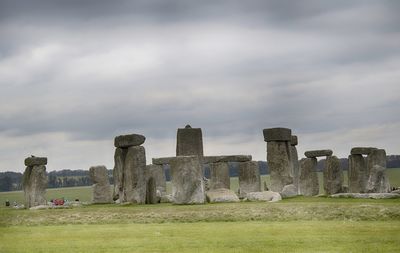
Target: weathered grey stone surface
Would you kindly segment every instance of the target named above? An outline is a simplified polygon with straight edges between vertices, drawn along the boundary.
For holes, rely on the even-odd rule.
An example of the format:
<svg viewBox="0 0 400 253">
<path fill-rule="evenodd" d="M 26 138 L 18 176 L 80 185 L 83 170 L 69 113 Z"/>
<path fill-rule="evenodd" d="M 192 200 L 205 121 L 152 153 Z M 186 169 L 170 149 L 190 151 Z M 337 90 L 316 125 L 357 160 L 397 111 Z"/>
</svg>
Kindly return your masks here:
<svg viewBox="0 0 400 253">
<path fill-rule="evenodd" d="M 400 198 L 400 194 L 392 193 L 337 193 L 339 194 L 334 194 L 329 197 L 336 198 L 352 198 L 371 199 L 385 199 Z"/>
<path fill-rule="evenodd" d="M 94 166 L 89 168 L 89 176 L 92 182 L 93 182 L 92 189 L 93 190 L 92 197 L 92 203 L 111 203 L 112 201 L 112 197 L 111 190 L 108 178 L 108 174 L 107 170 L 105 166 Z"/>
<path fill-rule="evenodd" d="M 205 194 L 203 176 L 203 169 L 200 160 L 199 156 L 196 155 L 192 156 L 178 156 L 170 161 L 171 176 L 172 190 L 172 200 L 174 204 L 203 204 L 205 201 Z"/>
<path fill-rule="evenodd" d="M 114 181 L 113 194 L 113 200 L 117 200 L 120 199 L 120 195 L 122 198 L 123 194 L 123 189 L 124 181 L 123 177 L 124 173 L 124 165 L 127 152 L 127 149 L 117 148 L 116 148 L 114 156 L 114 162 L 113 177 Z"/>
<path fill-rule="evenodd" d="M 388 177 L 385 172 L 386 168 L 379 165 L 375 165 L 371 168 L 369 178 L 367 183 L 366 190 L 369 193 L 386 193 L 390 192 L 390 186 Z"/>
<path fill-rule="evenodd" d="M 24 162 L 25 166 L 33 166 L 46 165 L 47 163 L 47 157 L 37 157 L 34 156 L 26 158 Z"/>
<path fill-rule="evenodd" d="M 250 192 L 260 192 L 261 190 L 261 185 L 259 167 L 258 162 L 254 161 L 249 161 L 251 162 L 247 162 L 239 163 L 239 197 L 242 198 L 246 197 L 246 194 Z"/>
<path fill-rule="evenodd" d="M 367 171 L 367 166 L 364 157 L 360 154 L 353 154 L 348 157 L 349 164 L 348 173 L 348 182 L 349 192 L 352 193 L 364 193 L 366 190 L 366 185 L 368 180 Z"/>
<path fill-rule="evenodd" d="M 149 177 L 147 178 L 146 179 L 146 199 L 145 203 L 148 204 L 155 204 L 160 202 L 161 198 L 161 196 L 157 196 L 157 191 L 156 182 L 154 177 Z"/>
<path fill-rule="evenodd" d="M 298 137 L 296 135 L 292 135 L 291 138 L 291 142 L 289 143 L 293 146 L 299 145 L 298 144 Z"/>
<path fill-rule="evenodd" d="M 123 197 L 121 202 L 127 202 L 143 204 L 145 203 L 146 195 L 146 177 L 145 173 L 146 167 L 146 160 L 145 151 L 144 147 L 140 146 L 133 146 L 128 148 L 125 160 L 124 165 Z"/>
<path fill-rule="evenodd" d="M 114 146 L 117 148 L 127 148 L 133 146 L 139 146 L 145 142 L 145 136 L 137 134 L 131 134 L 127 135 L 122 135 L 115 137 L 114 142 Z"/>
<path fill-rule="evenodd" d="M 367 157 L 367 174 L 369 177 L 371 169 L 374 165 L 378 165 L 382 167 L 386 168 L 386 153 L 384 149 L 374 149 L 376 150 L 372 150 L 370 154 Z"/>
<path fill-rule="evenodd" d="M 46 167 L 43 165 L 37 165 L 35 166 L 28 166 L 25 170 L 23 177 L 23 182 L 22 184 L 24 192 L 25 202 L 25 208 L 28 208 L 41 205 L 46 205 L 47 203 L 45 197 L 47 182 Z"/>
<path fill-rule="evenodd" d="M 296 146 L 291 145 L 293 146 L 290 146 L 291 157 L 290 155 L 291 161 L 291 174 L 293 178 L 293 183 L 297 190 L 298 193 L 299 186 L 300 168 L 299 160 L 298 158 L 298 154 Z"/>
<path fill-rule="evenodd" d="M 152 164 L 159 165 L 170 164 L 171 160 L 175 158 L 176 157 L 164 157 L 160 158 L 152 158 Z"/>
<path fill-rule="evenodd" d="M 208 163 L 227 162 L 244 162 L 253 160 L 251 155 L 224 155 L 222 156 L 206 156 L 203 158 L 203 162 L 207 164 Z"/>
<path fill-rule="evenodd" d="M 230 189 L 230 182 L 229 167 L 227 162 L 218 162 L 216 163 L 211 163 L 210 166 L 210 178 L 209 187 L 211 190 L 214 189 L 219 189 L 221 188 Z"/>
<path fill-rule="evenodd" d="M 343 173 L 342 169 L 340 165 L 340 160 L 335 156 L 328 156 L 325 163 L 325 167 L 323 171 L 323 186 L 326 194 L 330 195 L 342 192 L 343 178 Z"/>
<path fill-rule="evenodd" d="M 206 196 L 207 202 L 212 203 L 221 203 L 234 202 L 238 202 L 240 201 L 237 195 L 231 190 L 223 188 L 219 188 L 221 189 L 214 189 L 206 192 Z"/>
<path fill-rule="evenodd" d="M 202 132 L 201 128 L 192 128 L 188 125 L 184 128 L 179 128 L 177 131 L 177 137 L 176 156 L 186 156 L 197 155 L 202 157 L 203 155 L 203 147 Z"/>
<path fill-rule="evenodd" d="M 146 166 L 146 178 L 149 179 L 150 177 L 154 178 L 156 187 L 157 195 L 158 196 L 160 197 L 166 194 L 166 178 L 164 169 L 162 165 L 157 165 L 151 164 Z"/>
<path fill-rule="evenodd" d="M 281 198 L 286 198 L 293 197 L 298 195 L 298 188 L 293 184 L 288 185 L 284 186 L 282 192 L 279 194 L 283 197 Z"/>
<path fill-rule="evenodd" d="M 326 156 L 330 156 L 334 153 L 333 152 L 332 150 L 314 150 L 310 151 L 307 151 L 303 154 L 308 158 L 312 158 Z"/>
<path fill-rule="evenodd" d="M 261 201 L 276 202 L 282 200 L 282 199 L 281 195 L 277 192 L 269 191 L 264 191 L 260 192 L 251 192 L 246 195 L 246 200 L 249 201 Z"/>
<path fill-rule="evenodd" d="M 301 195 L 308 196 L 314 196 L 319 194 L 319 185 L 318 178 L 316 170 L 317 164 L 317 159 L 315 158 L 303 158 L 300 162 L 300 173 L 299 190 Z"/>
<path fill-rule="evenodd" d="M 270 174 L 270 181 L 271 183 L 269 189 L 276 192 L 281 192 L 284 186 L 293 183 L 293 177 L 292 172 L 293 168 L 291 154 L 291 147 L 289 142 L 279 141 L 271 141 L 267 143 L 267 161 Z"/>
<path fill-rule="evenodd" d="M 378 149 L 374 147 L 355 147 L 351 149 L 351 155 L 369 155 L 372 151 Z"/>
<path fill-rule="evenodd" d="M 269 128 L 267 129 L 263 129 L 264 140 L 267 142 L 274 141 L 286 141 L 290 142 L 292 137 L 291 133 L 291 129 L 285 128 Z"/>
</svg>

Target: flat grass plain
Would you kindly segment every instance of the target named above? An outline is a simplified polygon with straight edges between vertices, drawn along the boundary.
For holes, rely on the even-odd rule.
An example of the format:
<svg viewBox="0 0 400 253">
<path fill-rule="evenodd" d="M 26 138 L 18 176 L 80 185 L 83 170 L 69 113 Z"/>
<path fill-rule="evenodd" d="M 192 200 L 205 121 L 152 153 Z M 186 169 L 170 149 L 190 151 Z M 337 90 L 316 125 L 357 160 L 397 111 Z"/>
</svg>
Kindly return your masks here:
<svg viewBox="0 0 400 253">
<path fill-rule="evenodd" d="M 259 202 L 250 202 L 196 205 L 176 205 L 168 204 L 146 205 L 90 205 L 69 209 L 37 210 L 18 210 L 4 207 L 4 199 L 22 198 L 22 192 L 0 193 L 2 204 L 0 211 L 0 252 L 162 252 L 400 252 L 400 199 L 385 200 L 335 199 L 320 197 L 297 197 L 283 200 L 277 203 Z M 75 187 L 77 188 L 48 189 L 47 198 L 64 197 L 70 199 L 78 198 L 84 201 L 90 201 L 91 187 Z M 400 170 L 388 170 L 392 185 L 397 182 Z M 237 178 L 231 178 L 232 190 L 237 189 Z M 264 176 L 263 180 L 270 180 Z"/>
</svg>

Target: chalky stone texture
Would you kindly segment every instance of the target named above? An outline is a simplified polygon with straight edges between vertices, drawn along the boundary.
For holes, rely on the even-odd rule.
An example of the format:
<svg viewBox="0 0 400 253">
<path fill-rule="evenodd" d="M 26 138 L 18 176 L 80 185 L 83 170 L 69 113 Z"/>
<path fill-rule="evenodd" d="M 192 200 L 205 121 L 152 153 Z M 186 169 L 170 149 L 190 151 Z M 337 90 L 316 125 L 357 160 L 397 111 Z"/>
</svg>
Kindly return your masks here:
<svg viewBox="0 0 400 253">
<path fill-rule="evenodd" d="M 25 208 L 28 208 L 41 205 L 46 205 L 47 203 L 45 197 L 47 182 L 46 167 L 43 165 L 38 165 L 36 166 L 28 166 L 25 170 L 23 177 L 23 181 L 22 186 L 24 191 L 25 203 Z"/>
<path fill-rule="evenodd" d="M 292 146 L 294 145 L 290 146 L 290 150 L 291 156 L 290 155 L 291 161 L 291 174 L 293 177 L 293 183 L 297 190 L 298 193 L 299 184 L 300 168 L 298 154 L 296 146 Z"/>
<path fill-rule="evenodd" d="M 127 151 L 127 149 L 117 148 L 116 147 L 114 158 L 114 162 L 113 177 L 114 181 L 113 194 L 113 200 L 116 200 L 120 198 L 120 196 L 123 196 L 123 188 L 124 178 L 123 180 L 124 172 L 124 163 Z"/>
<path fill-rule="evenodd" d="M 176 157 L 163 157 L 161 158 L 152 158 L 152 164 L 159 165 L 171 164 L 170 163 L 170 161 Z"/>
<path fill-rule="evenodd" d="M 124 164 L 124 168 L 123 195 L 122 202 L 127 202 L 143 204 L 145 203 L 146 195 L 146 177 L 145 173 L 146 167 L 146 160 L 145 151 L 144 147 L 140 146 L 133 146 L 128 148 Z"/>
<path fill-rule="evenodd" d="M 166 195 L 166 178 L 163 166 L 161 165 L 157 165 L 151 164 L 146 166 L 146 177 L 147 179 L 152 178 L 154 178 L 156 187 L 157 195 L 157 196 L 162 197 L 160 196 Z"/>
<path fill-rule="evenodd" d="M 46 165 L 47 163 L 47 157 L 35 157 L 34 156 L 26 158 L 24 162 L 25 166 L 31 167 L 33 166 Z"/>
<path fill-rule="evenodd" d="M 206 192 L 206 196 L 207 202 L 212 203 L 221 203 L 234 202 L 238 202 L 240 201 L 238 197 L 233 191 L 228 189 L 221 188 L 219 189 L 214 189 Z"/>
<path fill-rule="evenodd" d="M 390 192 L 390 187 L 389 180 L 385 172 L 386 168 L 382 166 L 375 164 L 370 170 L 370 175 L 367 184 L 366 191 L 369 193 L 386 193 Z"/>
<path fill-rule="evenodd" d="M 190 156 L 194 155 L 203 156 L 203 147 L 202 132 L 201 128 L 191 128 L 189 125 L 182 129 L 183 128 L 181 128 L 177 130 L 177 137 L 176 156 Z"/>
<path fill-rule="evenodd" d="M 318 195 L 319 191 L 319 185 L 318 178 L 316 170 L 317 166 L 317 159 L 315 158 L 303 158 L 300 162 L 300 175 L 299 190 L 301 195 L 307 196 L 311 196 Z"/>
<path fill-rule="evenodd" d="M 170 161 L 171 178 L 172 188 L 172 200 L 174 204 L 201 204 L 205 203 L 205 196 L 203 176 L 203 169 L 200 160 L 199 156 L 178 156 Z"/>
<path fill-rule="evenodd" d="M 270 190 L 277 192 L 281 192 L 284 186 L 293 183 L 292 167 L 291 152 L 291 147 L 289 142 L 277 141 L 272 141 L 267 143 L 267 160 L 268 166 L 270 173 Z"/>
<path fill-rule="evenodd" d="M 282 199 L 281 195 L 277 192 L 269 191 L 265 191 L 261 192 L 251 192 L 246 195 L 246 200 L 249 201 L 261 201 L 276 202 L 282 200 Z"/>
<path fill-rule="evenodd" d="M 377 149 L 378 148 L 370 147 L 355 147 L 351 149 L 351 155 L 369 155 L 372 151 Z"/>
<path fill-rule="evenodd" d="M 333 152 L 332 150 L 314 150 L 310 151 L 307 151 L 304 153 L 307 158 L 312 158 L 326 156 L 330 156 L 334 153 Z"/>
<path fill-rule="evenodd" d="M 146 199 L 145 203 L 148 204 L 155 204 L 160 202 L 161 198 L 162 197 L 157 196 L 157 190 L 155 178 L 151 177 L 148 177 L 146 180 Z"/>
<path fill-rule="evenodd" d="M 360 154 L 353 154 L 348 157 L 349 164 L 348 175 L 349 192 L 352 193 L 364 193 L 366 190 L 366 184 L 368 180 L 367 171 L 367 166 L 364 157 Z"/>
<path fill-rule="evenodd" d="M 264 129 L 263 131 L 264 139 L 266 142 L 275 141 L 287 141 L 291 142 L 292 137 L 291 133 L 291 129 L 285 128 L 271 128 L 267 129 Z"/>
<path fill-rule="evenodd" d="M 247 162 L 239 163 L 239 197 L 242 198 L 246 197 L 247 193 L 252 192 L 260 192 L 261 190 L 261 185 L 259 167 L 258 162 L 254 161 L 249 161 L 251 162 Z"/>
<path fill-rule="evenodd" d="M 367 157 L 367 175 L 370 176 L 370 173 L 373 166 L 378 165 L 382 167 L 386 168 L 386 153 L 384 149 L 375 149 L 377 150 L 372 150 L 370 154 Z"/>
<path fill-rule="evenodd" d="M 343 178 L 343 173 L 342 169 L 340 165 L 340 160 L 335 156 L 328 156 L 325 163 L 325 167 L 323 173 L 323 177 L 324 179 L 323 184 L 325 192 L 325 193 L 329 195 L 338 193 L 342 192 Z"/>
<path fill-rule="evenodd" d="M 93 182 L 92 189 L 93 190 L 92 197 L 92 203 L 108 203 L 112 202 L 112 198 L 109 181 L 108 178 L 108 174 L 107 170 L 105 166 L 94 166 L 89 168 L 89 176 L 92 182 Z"/>
<path fill-rule="evenodd" d="M 294 184 L 290 184 L 285 186 L 280 194 L 281 194 L 282 198 L 286 198 L 293 197 L 298 195 L 298 189 Z"/>
<path fill-rule="evenodd" d="M 115 137 L 114 142 L 114 146 L 117 148 L 127 148 L 133 146 L 139 146 L 145 142 L 145 138 L 143 135 L 135 134 L 130 134 L 128 135 L 122 135 Z"/>
<path fill-rule="evenodd" d="M 230 182 L 229 167 L 227 162 L 219 162 L 215 163 L 211 163 L 210 166 L 210 189 L 217 189 L 221 188 L 230 189 Z"/>
</svg>

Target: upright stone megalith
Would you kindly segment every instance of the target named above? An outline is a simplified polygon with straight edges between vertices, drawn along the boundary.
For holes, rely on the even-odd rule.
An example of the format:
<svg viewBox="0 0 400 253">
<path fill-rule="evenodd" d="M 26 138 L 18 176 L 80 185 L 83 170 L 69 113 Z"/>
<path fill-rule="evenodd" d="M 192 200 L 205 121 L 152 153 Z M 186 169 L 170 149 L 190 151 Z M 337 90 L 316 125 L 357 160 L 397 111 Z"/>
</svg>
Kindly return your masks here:
<svg viewBox="0 0 400 253">
<path fill-rule="evenodd" d="M 246 162 L 243 162 L 239 163 L 239 197 L 241 198 L 245 198 L 248 193 L 253 192 L 259 192 L 261 191 L 261 187 L 260 174 L 258 162 L 254 161 L 250 161 Z"/>
<path fill-rule="evenodd" d="M 178 156 L 170 159 L 170 163 L 172 190 L 172 202 L 175 204 L 201 204 L 205 203 L 205 190 L 203 178 L 203 171 L 202 164 L 198 155 L 191 156 Z"/>
<path fill-rule="evenodd" d="M 114 188 L 113 199 L 119 201 L 120 203 L 125 202 L 144 204 L 146 200 L 146 163 L 145 148 L 139 145 L 144 144 L 145 138 L 143 135 L 133 134 L 125 135 L 117 136 L 114 141 L 114 144 L 116 148 L 114 158 L 115 163 L 113 172 L 114 180 Z"/>
<path fill-rule="evenodd" d="M 270 189 L 276 192 L 281 192 L 285 185 L 293 184 L 292 166 L 291 149 L 291 141 L 292 139 L 291 130 L 287 128 L 269 128 L 269 129 L 263 129 L 264 139 L 267 143 L 267 161 L 270 174 L 270 178 L 271 182 Z"/>
<path fill-rule="evenodd" d="M 92 203 L 108 203 L 112 202 L 112 197 L 111 190 L 108 178 L 108 174 L 107 170 L 105 166 L 94 166 L 89 168 L 89 174 L 90 178 L 93 183 L 92 188 L 93 191 L 92 196 Z"/>
<path fill-rule="evenodd" d="M 388 177 L 386 174 L 386 153 L 384 149 L 376 149 L 369 154 L 367 159 L 369 176 L 366 188 L 366 191 L 372 193 L 384 193 L 390 191 L 390 185 Z"/>
<path fill-rule="evenodd" d="M 311 196 L 318 195 L 319 191 L 319 185 L 318 178 L 316 170 L 317 166 L 317 160 L 314 156 L 313 158 L 304 158 L 300 160 L 300 171 L 299 190 L 301 195 L 307 196 Z"/>
<path fill-rule="evenodd" d="M 351 154 L 348 158 L 349 165 L 348 172 L 348 180 L 349 192 L 352 193 L 365 193 L 366 191 L 366 186 L 368 179 L 367 170 L 367 166 L 364 157 L 360 154 Z"/>
<path fill-rule="evenodd" d="M 295 187 L 298 194 L 299 191 L 299 185 L 300 167 L 298 158 L 298 154 L 296 146 L 298 145 L 298 140 L 297 136 L 293 135 L 292 134 L 291 140 L 291 144 L 290 148 L 291 154 L 292 172 L 291 173 L 293 177 L 293 184 Z"/>
<path fill-rule="evenodd" d="M 329 156 L 326 158 L 325 167 L 323 173 L 324 182 L 323 184 L 326 195 L 330 195 L 343 192 L 342 191 L 343 185 L 343 173 L 342 169 L 340 165 L 340 160 L 335 156 Z"/>
<path fill-rule="evenodd" d="M 154 204 L 160 202 L 161 198 L 166 195 L 166 179 L 164 170 L 162 165 L 159 165 L 151 164 L 146 166 L 146 185 L 147 183 L 146 190 L 146 203 L 149 204 Z"/>
<path fill-rule="evenodd" d="M 45 196 L 47 185 L 47 180 L 46 169 L 45 165 L 47 164 L 47 158 L 43 157 L 36 157 L 32 156 L 25 159 L 25 165 L 27 166 L 23 175 L 23 179 L 22 186 L 24 191 L 25 203 L 25 208 L 28 208 L 40 205 L 46 205 L 47 203 Z"/>
<path fill-rule="evenodd" d="M 197 155 L 201 157 L 203 157 L 203 147 L 202 132 L 201 128 L 193 128 L 189 125 L 188 125 L 184 128 L 179 128 L 177 131 L 177 137 L 176 156 L 188 156 Z"/>
<path fill-rule="evenodd" d="M 226 189 L 230 189 L 230 182 L 229 169 L 228 162 L 217 162 L 215 163 L 210 163 L 210 190 L 223 188 Z"/>
</svg>

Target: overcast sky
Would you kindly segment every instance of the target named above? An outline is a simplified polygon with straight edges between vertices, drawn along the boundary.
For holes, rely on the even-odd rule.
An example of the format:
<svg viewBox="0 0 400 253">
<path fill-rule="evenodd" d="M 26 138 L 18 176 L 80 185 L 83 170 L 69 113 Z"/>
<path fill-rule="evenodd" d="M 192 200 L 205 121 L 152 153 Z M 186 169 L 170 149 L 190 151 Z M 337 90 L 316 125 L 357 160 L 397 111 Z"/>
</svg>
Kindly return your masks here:
<svg viewBox="0 0 400 253">
<path fill-rule="evenodd" d="M 32 155 L 49 157 L 47 171 L 65 169 L 87 169 L 92 165 L 104 164 L 112 170 L 114 150 L 113 139 L 118 134 L 138 133 L 146 136 L 145 148 L 148 164 L 152 157 L 174 156 L 176 146 L 176 129 L 189 124 L 203 129 L 204 151 L 206 155 L 231 154 L 251 154 L 254 160 L 266 160 L 266 147 L 261 129 L 280 126 L 290 128 L 299 138 L 299 158 L 306 150 L 330 148 L 338 157 L 347 157 L 352 146 L 373 146 L 386 149 L 388 154 L 400 154 L 400 1 L 240 1 L 104 1 L 62 0 L 34 1 L 0 0 L 0 171 L 24 171 L 24 157 Z"/>
</svg>

